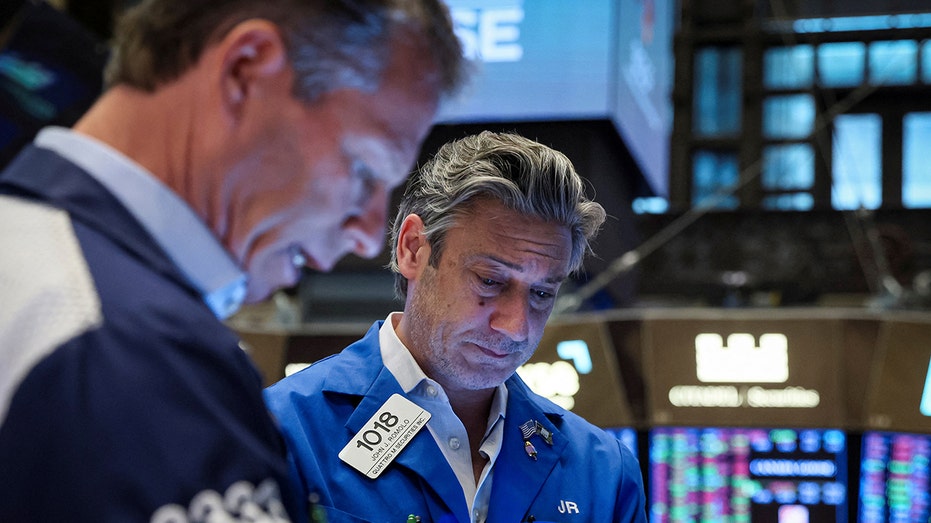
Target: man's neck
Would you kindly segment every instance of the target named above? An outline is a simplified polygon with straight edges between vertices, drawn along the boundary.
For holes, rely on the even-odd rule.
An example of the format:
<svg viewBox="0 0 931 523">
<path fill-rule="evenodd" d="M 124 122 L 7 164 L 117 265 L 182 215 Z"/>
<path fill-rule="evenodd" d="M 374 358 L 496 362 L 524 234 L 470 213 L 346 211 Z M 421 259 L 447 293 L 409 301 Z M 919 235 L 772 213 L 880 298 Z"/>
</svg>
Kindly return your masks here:
<svg viewBox="0 0 931 523">
<path fill-rule="evenodd" d="M 487 461 L 479 452 L 483 440 L 488 427 L 488 419 L 495 392 L 495 388 L 476 391 L 446 390 L 452 409 L 463 424 L 469 439 L 469 445 L 475 481 L 477 485 Z"/>
<path fill-rule="evenodd" d="M 488 425 L 488 418 L 496 389 L 488 389 L 476 391 L 450 390 L 444 387 L 453 410 L 462 422 L 471 439 L 475 436 L 479 440 L 483 437 Z"/>
<path fill-rule="evenodd" d="M 202 159 L 193 155 L 197 147 L 191 143 L 196 121 L 204 120 L 198 116 L 197 103 L 191 95 L 190 79 L 185 78 L 161 87 L 153 94 L 123 85 L 115 86 L 103 94 L 97 102 L 74 126 L 75 131 L 98 139 L 135 161 L 190 204 L 201 217 L 205 218 L 205 208 L 197 203 L 205 199 L 203 194 L 193 194 L 207 182 Z M 206 134 L 210 132 L 206 122 L 201 122 L 201 133 Z M 197 171 L 202 178 L 194 184 L 190 178 Z"/>
</svg>

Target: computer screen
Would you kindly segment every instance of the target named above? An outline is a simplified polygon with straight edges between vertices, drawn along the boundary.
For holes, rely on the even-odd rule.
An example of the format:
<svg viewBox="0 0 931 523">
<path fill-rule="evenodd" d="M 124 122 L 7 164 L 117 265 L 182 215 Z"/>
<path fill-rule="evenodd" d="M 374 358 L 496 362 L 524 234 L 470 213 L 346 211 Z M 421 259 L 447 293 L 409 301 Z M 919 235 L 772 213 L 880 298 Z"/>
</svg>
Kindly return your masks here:
<svg viewBox="0 0 931 523">
<path fill-rule="evenodd" d="M 655 523 L 678 521 L 762 521 L 782 523 L 847 522 L 847 436 L 842 430 L 826 429 L 695 427 L 661 427 L 652 429 L 649 436 L 649 502 L 650 520 Z"/>
<path fill-rule="evenodd" d="M 870 431 L 863 434 L 861 452 L 858 510 L 858 521 L 862 523 L 903 523 L 931 521 L 931 484 L 928 479 L 931 459 L 931 434 L 920 434 L 893 432 Z"/>
</svg>

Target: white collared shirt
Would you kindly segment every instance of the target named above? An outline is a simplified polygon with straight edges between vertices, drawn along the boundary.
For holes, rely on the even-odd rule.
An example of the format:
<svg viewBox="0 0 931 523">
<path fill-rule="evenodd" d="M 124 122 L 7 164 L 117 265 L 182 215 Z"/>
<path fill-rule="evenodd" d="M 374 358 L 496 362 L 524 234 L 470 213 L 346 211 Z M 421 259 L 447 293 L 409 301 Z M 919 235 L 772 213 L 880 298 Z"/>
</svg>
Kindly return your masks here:
<svg viewBox="0 0 931 523">
<path fill-rule="evenodd" d="M 394 312 L 388 316 L 379 332 L 380 351 L 385 366 L 397 380 L 410 400 L 431 414 L 427 427 L 460 483 L 469 509 L 472 523 L 483 523 L 487 518 L 493 475 L 493 467 L 501 448 L 508 391 L 503 384 L 496 388 L 491 407 L 486 431 L 480 447 L 480 452 L 488 461 L 476 486 L 468 438 L 464 425 L 452 410 L 448 397 L 440 384 L 426 376 L 409 351 L 399 339 L 394 329 L 394 319 L 400 319 L 401 313 Z"/>
<path fill-rule="evenodd" d="M 33 141 L 35 145 L 55 152 L 80 167 L 108 189 L 144 227 L 199 292 L 205 302 L 219 319 L 227 319 L 242 305 L 246 293 L 247 278 L 212 232 L 183 200 L 143 167 L 113 148 L 97 140 L 62 127 L 49 127 L 42 130 Z"/>
</svg>

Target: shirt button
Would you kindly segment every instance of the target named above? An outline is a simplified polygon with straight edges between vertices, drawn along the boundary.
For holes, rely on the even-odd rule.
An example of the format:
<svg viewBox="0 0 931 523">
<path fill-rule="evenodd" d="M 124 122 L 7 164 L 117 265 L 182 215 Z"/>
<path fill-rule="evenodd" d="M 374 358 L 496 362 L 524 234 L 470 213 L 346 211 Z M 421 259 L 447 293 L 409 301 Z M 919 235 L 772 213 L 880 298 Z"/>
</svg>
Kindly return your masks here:
<svg viewBox="0 0 931 523">
<path fill-rule="evenodd" d="M 431 397 L 435 397 L 437 396 L 437 392 L 436 388 L 431 385 L 428 385 L 426 389 L 427 394 Z"/>
<path fill-rule="evenodd" d="M 453 450 L 457 450 L 459 449 L 461 444 L 459 439 L 455 437 L 453 437 L 449 439 L 448 443 L 449 447 Z"/>
</svg>

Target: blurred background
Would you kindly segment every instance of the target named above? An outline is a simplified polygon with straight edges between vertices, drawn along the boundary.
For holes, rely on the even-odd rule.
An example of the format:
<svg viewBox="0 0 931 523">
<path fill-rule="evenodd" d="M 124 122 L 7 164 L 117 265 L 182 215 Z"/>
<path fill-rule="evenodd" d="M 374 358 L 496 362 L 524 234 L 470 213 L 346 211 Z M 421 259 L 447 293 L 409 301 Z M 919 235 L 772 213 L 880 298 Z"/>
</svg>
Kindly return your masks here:
<svg viewBox="0 0 931 523">
<path fill-rule="evenodd" d="M 443 142 L 483 129 L 516 131 L 566 152 L 611 214 L 584 274 L 568 288 L 582 291 L 561 303 L 561 310 L 598 310 L 650 306 L 866 306 L 925 309 L 931 304 L 931 169 L 924 154 L 931 147 L 931 9 L 924 1 L 833 1 L 593 0 L 567 2 L 556 0 L 449 0 L 458 33 L 479 74 L 462 95 L 446 104 L 422 151 L 421 163 Z M 0 166 L 44 125 L 71 123 L 95 98 L 114 20 L 133 0 L 6 0 L 0 10 Z M 308 274 L 302 285 L 276 300 L 298 308 L 281 314 L 284 321 L 368 321 L 396 308 L 384 255 L 376 260 L 346 259 L 333 274 Z"/>
<path fill-rule="evenodd" d="M 610 216 L 583 273 L 565 285 L 539 350 L 520 373 L 534 389 L 612 431 L 635 451 L 644 469 L 651 521 L 929 522 L 931 446 L 931 4 L 920 0 L 448 0 L 458 33 L 478 74 L 461 96 L 446 103 L 421 152 L 421 164 L 444 142 L 484 129 L 515 131 L 565 152 L 590 184 Z M 132 0 L 58 0 L 49 3 L 5 0 L 0 8 L 0 166 L 47 124 L 70 125 L 101 91 L 100 78 L 114 21 Z M 391 310 L 400 310 L 385 254 L 371 261 L 348 257 L 329 275 L 307 271 L 300 285 L 244 310 L 231 319 L 268 383 L 343 348 Z"/>
</svg>

